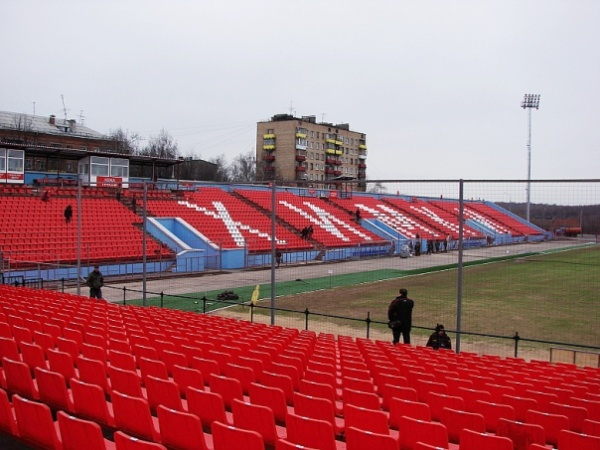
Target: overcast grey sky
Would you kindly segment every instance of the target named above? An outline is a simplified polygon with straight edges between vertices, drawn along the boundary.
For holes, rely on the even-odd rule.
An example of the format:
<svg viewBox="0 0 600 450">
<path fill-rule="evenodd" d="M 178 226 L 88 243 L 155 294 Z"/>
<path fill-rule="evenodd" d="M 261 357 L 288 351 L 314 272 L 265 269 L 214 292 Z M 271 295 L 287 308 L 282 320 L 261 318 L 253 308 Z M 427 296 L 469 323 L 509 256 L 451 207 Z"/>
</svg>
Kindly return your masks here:
<svg viewBox="0 0 600 450">
<path fill-rule="evenodd" d="M 148 137 L 164 128 L 177 140 L 181 153 L 208 159 L 223 153 L 229 161 L 238 154 L 256 148 L 256 123 L 278 113 L 313 115 L 332 123 L 349 123 L 352 130 L 368 134 L 368 179 L 482 179 L 525 179 L 527 174 L 527 112 L 519 107 L 524 93 L 541 94 L 540 109 L 532 112 L 532 179 L 600 177 L 600 0 L 403 1 L 259 0 L 78 0 L 0 0 L 1 110 L 25 113 L 35 113 L 63 117 L 62 94 L 69 117 L 79 119 L 82 111 L 86 125 L 104 134 L 119 127 Z"/>
</svg>

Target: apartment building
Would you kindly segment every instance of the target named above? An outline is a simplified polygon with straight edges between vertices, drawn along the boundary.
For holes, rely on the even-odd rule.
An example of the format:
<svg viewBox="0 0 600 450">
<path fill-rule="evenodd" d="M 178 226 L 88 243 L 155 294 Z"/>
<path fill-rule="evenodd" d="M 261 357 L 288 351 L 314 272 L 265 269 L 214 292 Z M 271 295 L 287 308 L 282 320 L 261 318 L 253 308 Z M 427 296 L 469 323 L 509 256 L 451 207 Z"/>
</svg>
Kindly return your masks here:
<svg viewBox="0 0 600 450">
<path fill-rule="evenodd" d="M 322 189 L 337 189 L 342 182 L 356 190 L 365 190 L 367 147 L 366 134 L 350 130 L 349 124 L 317 123 L 315 116 L 304 116 L 300 118 L 287 114 L 273 115 L 270 121 L 257 122 L 257 143 L 256 147 L 257 179 L 276 180 L 283 183 L 295 186 Z"/>
</svg>

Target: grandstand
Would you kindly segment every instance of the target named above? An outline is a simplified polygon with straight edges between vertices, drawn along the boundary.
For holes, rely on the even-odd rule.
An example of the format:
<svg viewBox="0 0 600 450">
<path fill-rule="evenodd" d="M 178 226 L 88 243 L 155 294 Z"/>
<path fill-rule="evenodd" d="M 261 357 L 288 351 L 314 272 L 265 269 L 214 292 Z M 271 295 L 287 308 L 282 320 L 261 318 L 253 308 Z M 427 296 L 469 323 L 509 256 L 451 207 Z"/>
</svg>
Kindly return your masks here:
<svg viewBox="0 0 600 450">
<path fill-rule="evenodd" d="M 165 216 L 176 216 L 181 217 L 198 230 L 210 241 L 226 248 L 248 248 L 250 252 L 271 251 L 271 218 L 227 192 L 218 188 L 204 187 L 197 191 L 188 193 L 185 199 L 175 202 L 168 200 L 150 200 L 148 204 L 149 211 L 158 217 Z M 282 226 L 276 226 L 277 245 L 292 250 L 309 249 L 310 245 L 300 239 L 298 235 Z"/>
<path fill-rule="evenodd" d="M 406 345 L 259 324 L 228 318 L 166 309 L 123 306 L 67 294 L 0 285 L 0 429 L 7 438 L 33 448 L 62 449 L 86 448 L 103 449 L 151 448 L 155 449 L 304 448 L 345 449 L 370 448 L 411 449 L 428 448 L 467 449 L 521 448 L 600 449 L 600 369 L 563 364 L 444 351 Z"/>
<path fill-rule="evenodd" d="M 49 201 L 43 201 L 29 189 L 11 187 L 9 191 L 0 195 L 0 208 L 4 212 L 0 218 L 0 246 L 5 260 L 10 261 L 12 269 L 39 263 L 60 263 L 74 264 L 77 259 L 78 227 L 79 216 L 75 213 L 70 223 L 65 223 L 64 211 L 68 204 L 76 211 L 76 188 L 48 189 Z M 142 249 L 142 218 L 134 213 L 105 190 L 97 189 L 88 189 L 82 197 L 81 259 L 98 264 L 123 261 L 139 260 L 143 254 Z M 149 239 L 147 246 L 147 256 L 151 259 L 173 257 L 172 253 L 157 241 Z"/>
<path fill-rule="evenodd" d="M 167 182 L 152 185 L 147 191 L 147 223 L 143 221 L 144 184 L 132 182 L 117 198 L 115 187 L 84 187 L 81 201 L 81 234 L 79 238 L 78 191 L 76 187 L 59 185 L 41 188 L 7 185 L 0 186 L 0 205 L 5 212 L 0 220 L 0 246 L 3 264 L 20 276 L 32 276 L 31 266 L 39 273 L 39 263 L 46 269 L 42 277 L 49 279 L 73 279 L 78 275 L 73 268 L 79 259 L 85 266 L 104 265 L 104 273 L 121 275 L 141 272 L 141 260 L 145 258 L 148 272 L 184 272 L 270 266 L 273 240 L 277 251 L 285 253 L 287 262 L 334 261 L 368 257 L 395 255 L 407 256 L 405 248 L 419 240 L 424 248 L 428 242 L 456 242 L 459 237 L 459 213 L 457 200 L 436 200 L 415 197 L 363 194 L 344 199 L 331 192 L 281 188 L 276 191 L 276 210 L 273 236 L 271 189 L 260 187 L 195 184 L 186 186 L 186 190 L 175 189 Z M 506 244 L 549 239 L 550 234 L 491 203 L 470 201 L 464 203 L 465 223 L 463 233 L 464 247 L 482 247 L 491 243 Z M 76 210 L 72 222 L 66 225 L 62 212 L 68 204 Z M 302 230 L 310 226 L 314 230 L 308 239 L 302 234 Z M 361 220 L 356 221 L 355 210 L 360 210 Z M 49 202 L 42 201 L 42 193 L 49 195 Z"/>
</svg>

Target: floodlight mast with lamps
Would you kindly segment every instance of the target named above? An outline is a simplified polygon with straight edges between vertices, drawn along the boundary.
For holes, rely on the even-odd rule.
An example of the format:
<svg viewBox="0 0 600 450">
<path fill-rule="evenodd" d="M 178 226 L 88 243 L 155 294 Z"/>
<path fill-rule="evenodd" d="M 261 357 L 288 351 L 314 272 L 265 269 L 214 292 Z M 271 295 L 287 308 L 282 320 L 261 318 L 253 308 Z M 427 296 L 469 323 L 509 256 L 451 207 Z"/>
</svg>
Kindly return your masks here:
<svg viewBox="0 0 600 450">
<path fill-rule="evenodd" d="M 530 223 L 530 210 L 531 188 L 531 108 L 539 109 L 540 95 L 532 94 L 525 94 L 522 102 L 521 107 L 528 110 L 528 141 L 527 145 L 528 151 L 527 183 L 527 195 L 526 216 L 526 220 Z"/>
</svg>

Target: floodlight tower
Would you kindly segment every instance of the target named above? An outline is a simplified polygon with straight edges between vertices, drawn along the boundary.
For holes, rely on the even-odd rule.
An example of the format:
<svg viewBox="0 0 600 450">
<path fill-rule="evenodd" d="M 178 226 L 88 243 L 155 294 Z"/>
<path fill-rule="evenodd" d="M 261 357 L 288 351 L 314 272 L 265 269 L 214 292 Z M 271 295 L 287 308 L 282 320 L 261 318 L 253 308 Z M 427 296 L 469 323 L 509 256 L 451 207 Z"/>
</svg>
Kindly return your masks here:
<svg viewBox="0 0 600 450">
<path fill-rule="evenodd" d="M 531 177 L 531 110 L 534 108 L 539 110 L 539 105 L 540 95 L 532 94 L 525 94 L 522 102 L 521 107 L 528 110 L 528 141 L 527 145 L 528 153 L 527 181 L 527 196 L 526 219 L 529 223 L 530 219 Z"/>
</svg>

